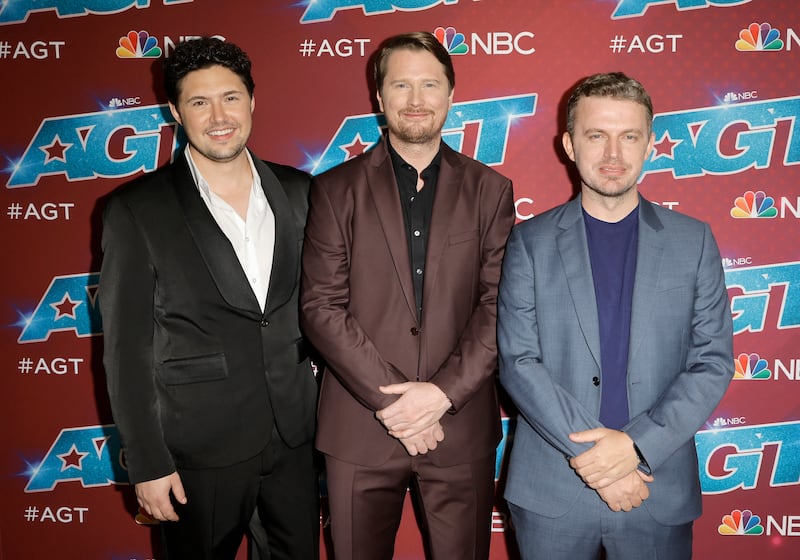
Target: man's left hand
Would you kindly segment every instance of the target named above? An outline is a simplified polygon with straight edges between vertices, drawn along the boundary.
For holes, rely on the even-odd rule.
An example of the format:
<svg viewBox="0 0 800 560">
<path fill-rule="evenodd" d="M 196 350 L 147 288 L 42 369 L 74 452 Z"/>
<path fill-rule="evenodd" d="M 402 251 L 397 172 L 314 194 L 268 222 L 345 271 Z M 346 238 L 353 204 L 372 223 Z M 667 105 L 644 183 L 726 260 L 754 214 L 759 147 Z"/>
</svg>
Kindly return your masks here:
<svg viewBox="0 0 800 560">
<path fill-rule="evenodd" d="M 444 392 L 432 383 L 424 382 L 407 382 L 378 387 L 382 393 L 392 395 L 401 395 L 396 401 L 387 407 L 376 412 L 376 416 L 383 424 L 391 435 L 399 439 L 410 438 L 436 423 L 451 408 L 452 404 Z"/>
<path fill-rule="evenodd" d="M 595 443 L 591 448 L 570 460 L 570 465 L 587 485 L 596 490 L 601 489 L 617 481 L 637 469 L 639 460 L 634 449 L 633 440 L 625 432 L 604 428 L 597 428 L 570 434 L 570 440 L 577 443 Z"/>
</svg>

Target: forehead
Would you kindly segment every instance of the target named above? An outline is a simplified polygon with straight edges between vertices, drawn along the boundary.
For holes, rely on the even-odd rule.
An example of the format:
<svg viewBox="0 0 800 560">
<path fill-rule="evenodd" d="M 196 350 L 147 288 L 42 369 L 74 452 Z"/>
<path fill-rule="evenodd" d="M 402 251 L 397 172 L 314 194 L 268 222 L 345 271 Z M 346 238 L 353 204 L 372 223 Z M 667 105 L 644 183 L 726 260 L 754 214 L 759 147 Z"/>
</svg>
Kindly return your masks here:
<svg viewBox="0 0 800 560">
<path fill-rule="evenodd" d="M 445 77 L 445 69 L 443 64 L 431 53 L 423 49 L 413 49 L 403 48 L 394 50 L 389 54 L 386 60 L 386 77 L 390 76 L 394 77 L 419 74 L 436 75 L 441 77 Z"/>
<path fill-rule="evenodd" d="M 645 106 L 632 100 L 603 96 L 590 96 L 579 99 L 575 107 L 574 120 L 575 128 L 613 128 L 640 129 L 645 130 L 648 126 L 648 118 Z"/>
<path fill-rule="evenodd" d="M 189 97 L 197 95 L 208 95 L 221 92 L 227 92 L 239 90 L 246 91 L 246 87 L 241 77 L 226 67 L 218 65 L 214 65 L 205 68 L 194 70 L 186 74 L 179 83 L 180 93 L 181 97 Z"/>
</svg>

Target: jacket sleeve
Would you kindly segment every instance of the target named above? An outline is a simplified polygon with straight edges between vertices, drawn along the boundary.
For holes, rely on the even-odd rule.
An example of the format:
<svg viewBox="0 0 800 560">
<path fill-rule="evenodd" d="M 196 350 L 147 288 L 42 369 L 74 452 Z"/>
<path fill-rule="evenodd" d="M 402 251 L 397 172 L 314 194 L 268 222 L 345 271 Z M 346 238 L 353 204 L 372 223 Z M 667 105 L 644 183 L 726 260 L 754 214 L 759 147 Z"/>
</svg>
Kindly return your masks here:
<svg viewBox="0 0 800 560">
<path fill-rule="evenodd" d="M 452 402 L 453 412 L 458 412 L 482 386 L 493 376 L 497 369 L 497 348 L 496 335 L 498 286 L 506 243 L 514 221 L 513 191 L 511 182 L 507 180 L 499 188 L 500 195 L 494 199 L 495 205 L 483 210 L 489 217 L 482 238 L 480 271 L 478 280 L 480 297 L 454 351 L 429 380 L 442 390 Z"/>
<path fill-rule="evenodd" d="M 104 363 L 107 379 L 107 386 L 114 418 L 122 440 L 130 481 L 136 483 L 165 476 L 175 471 L 175 465 L 164 441 L 160 418 L 160 408 L 155 387 L 155 369 L 153 360 L 154 304 L 156 279 L 146 240 L 130 209 L 120 197 L 113 196 L 104 210 L 102 246 L 104 253 L 100 276 L 99 295 L 104 334 Z"/>
<path fill-rule="evenodd" d="M 383 359 L 369 337 L 348 309 L 350 298 L 349 278 L 351 249 L 344 233 L 344 226 L 339 220 L 346 219 L 334 211 L 329 192 L 322 179 L 316 178 L 311 182 L 310 205 L 304 240 L 301 288 L 301 307 L 300 320 L 302 330 L 323 357 L 334 375 L 359 402 L 371 410 L 381 410 L 396 400 L 396 396 L 384 395 L 377 390 L 377 386 L 403 382 L 407 379 L 390 364 Z"/>
<path fill-rule="evenodd" d="M 692 438 L 720 401 L 733 375 L 732 320 L 720 254 L 708 224 L 704 226 L 701 251 L 694 294 L 690 337 L 685 369 L 679 373 L 648 411 L 633 418 L 623 430 L 636 442 L 651 470 L 655 470 L 679 448 Z"/>
</svg>

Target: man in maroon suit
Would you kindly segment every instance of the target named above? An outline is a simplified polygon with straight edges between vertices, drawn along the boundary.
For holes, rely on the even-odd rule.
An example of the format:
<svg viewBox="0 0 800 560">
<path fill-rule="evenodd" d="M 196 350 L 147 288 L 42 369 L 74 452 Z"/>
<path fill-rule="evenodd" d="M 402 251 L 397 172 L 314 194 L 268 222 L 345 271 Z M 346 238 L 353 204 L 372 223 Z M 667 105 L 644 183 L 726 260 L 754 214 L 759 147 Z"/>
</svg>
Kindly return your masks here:
<svg viewBox="0 0 800 560">
<path fill-rule="evenodd" d="M 389 131 L 376 148 L 317 177 L 313 182 L 303 258 L 300 325 L 327 363 L 319 402 L 317 446 L 325 455 L 333 542 L 336 559 L 391 559 L 407 487 L 421 506 L 424 537 L 434 559 L 488 558 L 496 449 L 501 433 L 495 383 L 496 359 L 496 295 L 505 243 L 514 219 L 511 181 L 481 164 L 452 150 L 441 140 L 441 131 L 453 99 L 454 73 L 449 54 L 431 33 L 410 33 L 385 40 L 375 59 L 377 98 Z"/>
</svg>

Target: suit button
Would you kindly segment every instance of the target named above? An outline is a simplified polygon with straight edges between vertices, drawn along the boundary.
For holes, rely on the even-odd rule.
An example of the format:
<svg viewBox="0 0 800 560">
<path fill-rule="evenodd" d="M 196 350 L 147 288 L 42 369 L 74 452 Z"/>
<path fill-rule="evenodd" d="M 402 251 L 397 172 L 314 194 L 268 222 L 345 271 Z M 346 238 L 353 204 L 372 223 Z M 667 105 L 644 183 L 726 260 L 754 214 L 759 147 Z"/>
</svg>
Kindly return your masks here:
<svg viewBox="0 0 800 560">
<path fill-rule="evenodd" d="M 594 386 L 598 386 L 600 385 L 600 381 L 599 377 L 596 376 L 592 378 L 592 382 Z"/>
<path fill-rule="evenodd" d="M 410 332 L 412 335 L 413 336 L 418 336 L 420 331 L 418 328 L 414 327 L 413 326 L 410 330 Z"/>
<path fill-rule="evenodd" d="M 267 327 L 269 325 L 269 321 L 265 319 L 262 319 L 261 323 L 260 323 L 262 327 Z"/>
</svg>

